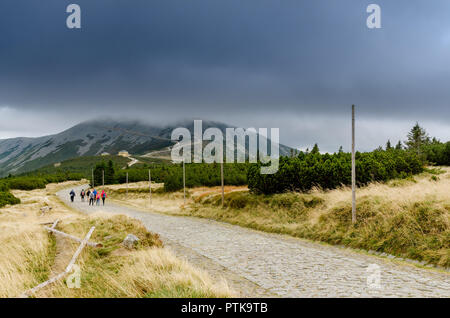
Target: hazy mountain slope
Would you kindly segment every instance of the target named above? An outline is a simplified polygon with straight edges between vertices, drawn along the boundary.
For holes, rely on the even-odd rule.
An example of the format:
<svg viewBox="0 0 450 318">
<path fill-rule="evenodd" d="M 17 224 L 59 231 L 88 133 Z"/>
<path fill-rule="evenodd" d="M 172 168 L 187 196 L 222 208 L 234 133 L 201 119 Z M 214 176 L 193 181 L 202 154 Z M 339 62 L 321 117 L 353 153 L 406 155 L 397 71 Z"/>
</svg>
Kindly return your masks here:
<svg viewBox="0 0 450 318">
<path fill-rule="evenodd" d="M 176 127 L 183 127 L 188 129 L 191 133 L 193 140 L 194 138 L 194 124 L 193 120 L 185 120 L 166 128 L 161 131 L 160 136 L 166 138 L 171 138 L 172 130 Z M 171 151 L 173 146 L 169 146 L 162 149 L 151 151 L 144 155 L 144 157 L 151 158 L 157 158 L 165 160 L 170 159 L 171 155 Z M 218 128 L 222 131 L 224 139 L 226 135 L 226 128 L 237 128 L 234 126 L 227 125 L 223 123 L 211 121 L 202 121 L 202 130 L 204 131 L 209 128 Z M 238 148 L 235 144 L 234 153 L 236 158 L 238 153 L 245 153 L 245 158 L 248 159 L 249 140 L 247 138 L 245 142 L 245 147 Z M 286 146 L 282 144 L 279 144 L 279 154 L 283 156 L 287 156 L 291 155 L 291 147 Z M 194 148 L 193 144 L 202 142 L 203 148 L 211 141 L 196 141 L 195 139 L 191 146 L 192 159 L 194 156 Z M 263 138 L 267 139 L 268 150 L 267 153 L 269 156 L 271 153 L 270 140 L 257 134 L 259 138 Z M 223 147 L 225 156 L 227 145 L 225 139 Z"/>
<path fill-rule="evenodd" d="M 134 155 L 142 155 L 169 147 L 175 144 L 170 140 L 172 131 L 177 127 L 187 127 L 193 133 L 193 121 L 185 121 L 163 127 L 146 124 L 136 121 L 89 121 L 77 125 L 58 134 L 34 138 L 16 138 L 0 140 L 0 176 L 4 176 L 10 173 L 14 174 L 34 170 L 47 165 L 82 156 L 92 156 L 99 155 L 104 152 L 116 154 L 123 149 Z M 221 123 L 209 121 L 203 121 L 203 130 L 214 126 L 225 132 L 225 128 L 232 127 Z M 290 148 L 280 145 L 280 155 L 286 155 L 290 154 Z"/>
<path fill-rule="evenodd" d="M 80 156 L 98 155 L 105 151 L 115 155 L 121 150 L 126 150 L 131 153 L 142 154 L 155 149 L 160 149 L 173 143 L 169 140 L 157 136 L 162 129 L 137 122 L 120 122 L 110 121 L 106 122 L 90 121 L 75 126 L 58 134 L 35 138 L 17 138 L 0 140 L 0 175 L 28 171 L 53 163 Z"/>
</svg>

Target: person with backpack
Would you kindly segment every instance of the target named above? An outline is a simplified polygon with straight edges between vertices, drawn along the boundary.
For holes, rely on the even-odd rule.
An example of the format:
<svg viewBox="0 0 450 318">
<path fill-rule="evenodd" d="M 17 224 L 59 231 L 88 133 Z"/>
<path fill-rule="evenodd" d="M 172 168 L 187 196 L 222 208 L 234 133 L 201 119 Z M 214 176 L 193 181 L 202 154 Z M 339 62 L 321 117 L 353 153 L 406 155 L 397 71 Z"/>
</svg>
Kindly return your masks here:
<svg viewBox="0 0 450 318">
<path fill-rule="evenodd" d="M 89 188 L 86 194 L 87 199 L 89 200 L 90 198 L 91 191 Z"/>
<path fill-rule="evenodd" d="M 81 202 L 84 202 L 85 194 L 85 193 L 84 189 L 82 189 L 80 194 L 81 200 Z"/>
<path fill-rule="evenodd" d="M 101 197 L 103 203 L 103 207 L 105 204 L 105 200 L 107 195 L 106 194 L 105 190 L 102 190 Z"/>
<path fill-rule="evenodd" d="M 70 193 L 71 202 L 74 202 L 75 193 L 73 189 L 72 189 Z"/>
<path fill-rule="evenodd" d="M 89 205 L 92 206 L 90 205 L 94 206 L 94 201 L 95 197 L 94 192 L 90 192 L 89 201 Z"/>
<path fill-rule="evenodd" d="M 101 196 L 99 191 L 96 196 L 96 205 L 99 206 L 100 204 L 100 198 Z"/>
</svg>

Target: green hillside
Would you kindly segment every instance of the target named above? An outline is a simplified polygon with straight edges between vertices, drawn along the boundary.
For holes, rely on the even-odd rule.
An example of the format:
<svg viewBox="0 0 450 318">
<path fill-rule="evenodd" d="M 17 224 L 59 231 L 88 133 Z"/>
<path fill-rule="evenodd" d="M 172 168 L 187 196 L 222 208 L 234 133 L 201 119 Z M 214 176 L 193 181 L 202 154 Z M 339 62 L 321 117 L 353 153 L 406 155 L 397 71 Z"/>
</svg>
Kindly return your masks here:
<svg viewBox="0 0 450 318">
<path fill-rule="evenodd" d="M 82 174 L 88 179 L 91 175 L 91 169 L 95 168 L 95 166 L 103 161 L 106 162 L 112 160 L 116 167 L 126 167 L 127 163 L 130 162 L 130 159 L 120 156 L 111 155 L 107 156 L 84 156 L 71 159 L 63 161 L 57 166 L 53 164 L 45 166 L 34 171 L 22 174 L 23 175 L 44 175 L 66 173 L 76 173 Z"/>
</svg>

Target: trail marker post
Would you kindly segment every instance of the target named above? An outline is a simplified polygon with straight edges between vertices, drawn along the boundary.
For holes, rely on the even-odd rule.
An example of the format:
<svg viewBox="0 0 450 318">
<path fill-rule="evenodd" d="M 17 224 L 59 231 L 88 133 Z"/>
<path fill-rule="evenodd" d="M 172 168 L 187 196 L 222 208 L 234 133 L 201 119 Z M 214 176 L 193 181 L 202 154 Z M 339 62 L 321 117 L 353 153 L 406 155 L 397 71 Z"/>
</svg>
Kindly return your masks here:
<svg viewBox="0 0 450 318">
<path fill-rule="evenodd" d="M 224 205 L 224 170 L 223 161 L 222 159 L 221 166 L 221 198 L 222 208 Z"/>
<path fill-rule="evenodd" d="M 352 157 L 351 155 L 352 161 L 351 167 L 352 171 L 352 177 L 351 175 L 352 183 L 352 223 L 356 223 L 356 176 L 355 155 L 355 105 L 352 105 Z"/>
<path fill-rule="evenodd" d="M 126 196 L 128 199 L 128 172 L 126 172 Z"/>
<path fill-rule="evenodd" d="M 186 204 L 186 193 L 185 178 L 185 160 L 183 160 L 183 182 L 184 198 L 184 204 Z"/>
<path fill-rule="evenodd" d="M 150 202 L 150 206 L 152 203 L 152 196 L 151 181 L 151 173 L 150 168 L 148 172 L 149 174 L 149 190 Z"/>
</svg>

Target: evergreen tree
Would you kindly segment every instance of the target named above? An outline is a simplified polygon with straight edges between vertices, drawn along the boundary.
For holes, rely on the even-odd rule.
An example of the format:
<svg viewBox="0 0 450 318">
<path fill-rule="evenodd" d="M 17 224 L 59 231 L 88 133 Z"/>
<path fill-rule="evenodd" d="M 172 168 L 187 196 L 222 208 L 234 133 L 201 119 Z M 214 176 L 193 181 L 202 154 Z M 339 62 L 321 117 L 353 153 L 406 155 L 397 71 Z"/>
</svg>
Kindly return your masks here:
<svg viewBox="0 0 450 318">
<path fill-rule="evenodd" d="M 315 144 L 312 150 L 311 149 L 311 154 L 318 154 L 320 152 L 319 149 L 318 145 L 316 142 Z"/>
<path fill-rule="evenodd" d="M 386 150 L 391 150 L 392 148 L 392 146 L 390 140 L 388 140 L 386 144 Z"/>
<path fill-rule="evenodd" d="M 106 171 L 106 166 L 105 162 L 101 161 L 103 162 L 96 164 L 95 168 L 94 169 L 94 185 L 97 186 L 101 186 L 103 183 L 103 171 Z M 105 185 L 106 183 L 106 177 L 105 179 Z"/>
<path fill-rule="evenodd" d="M 445 148 L 443 152 L 443 158 L 444 164 L 449 165 L 450 165 L 450 141 L 445 144 Z"/>
<path fill-rule="evenodd" d="M 420 149 L 421 147 L 430 143 L 430 138 L 426 132 L 424 128 L 422 128 L 417 121 L 414 126 L 410 131 L 407 136 L 408 140 L 405 143 L 409 149 L 416 151 L 419 155 Z"/>
<path fill-rule="evenodd" d="M 401 141 L 398 141 L 397 145 L 395 147 L 396 150 L 402 150 L 403 148 Z"/>
<path fill-rule="evenodd" d="M 105 169 L 105 184 L 111 184 L 115 183 L 115 170 L 114 165 L 112 160 L 109 160 L 108 164 Z"/>
<path fill-rule="evenodd" d="M 435 137 L 433 137 L 431 143 L 434 144 L 441 144 L 440 140 L 439 140 Z"/>
</svg>

